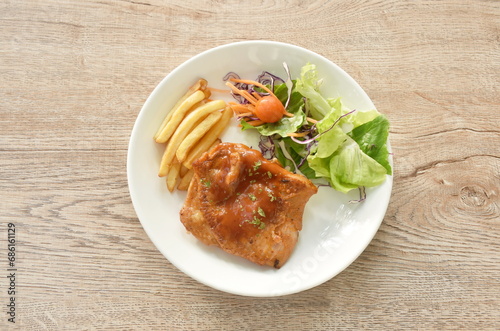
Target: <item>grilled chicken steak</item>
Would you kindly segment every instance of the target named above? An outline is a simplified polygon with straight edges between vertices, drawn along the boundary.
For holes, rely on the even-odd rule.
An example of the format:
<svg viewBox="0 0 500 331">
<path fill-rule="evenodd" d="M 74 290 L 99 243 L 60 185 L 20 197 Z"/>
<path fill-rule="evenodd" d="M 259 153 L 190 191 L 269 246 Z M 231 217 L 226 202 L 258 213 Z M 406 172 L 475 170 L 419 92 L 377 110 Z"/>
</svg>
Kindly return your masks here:
<svg viewBox="0 0 500 331">
<path fill-rule="evenodd" d="M 203 155 L 193 163 L 194 175 L 189 188 L 187 198 L 180 214 L 180 219 L 188 231 L 205 244 L 218 246 L 227 252 L 244 258 L 258 264 L 280 268 L 288 260 L 298 240 L 298 234 L 302 227 L 302 218 L 305 205 L 311 196 L 317 192 L 317 187 L 304 176 L 291 173 L 276 163 L 264 159 L 261 153 L 242 144 L 222 143 Z"/>
</svg>

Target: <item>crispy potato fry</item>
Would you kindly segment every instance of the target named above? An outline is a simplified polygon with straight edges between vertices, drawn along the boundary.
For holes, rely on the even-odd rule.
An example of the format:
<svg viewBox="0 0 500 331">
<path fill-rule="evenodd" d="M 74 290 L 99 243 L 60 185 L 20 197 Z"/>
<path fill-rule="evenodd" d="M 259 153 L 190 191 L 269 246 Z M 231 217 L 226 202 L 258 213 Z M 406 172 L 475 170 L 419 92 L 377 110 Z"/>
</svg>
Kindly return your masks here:
<svg viewBox="0 0 500 331">
<path fill-rule="evenodd" d="M 204 117 L 213 112 L 224 108 L 227 104 L 222 100 L 214 100 L 203 105 L 193 111 L 183 119 L 179 126 L 176 129 L 169 141 L 167 145 L 161 161 L 160 169 L 158 175 L 162 177 L 167 175 L 174 160 L 176 151 L 184 139 L 191 131 L 194 126 Z M 225 115 L 227 109 L 224 112 Z M 220 131 L 216 137 L 220 134 Z M 222 126 L 221 133 L 223 128 Z"/>
<path fill-rule="evenodd" d="M 181 167 L 181 163 L 178 162 L 178 160 L 174 160 L 176 161 L 171 165 L 170 170 L 168 173 L 167 180 L 166 178 L 167 187 L 170 192 L 173 192 L 177 183 L 179 172 Z"/>
<path fill-rule="evenodd" d="M 217 138 L 214 142 L 211 139 L 211 135 L 210 137 L 206 135 L 200 141 L 191 151 L 184 162 L 182 163 L 186 168 L 191 169 L 192 169 L 192 163 L 197 159 L 205 152 L 210 150 L 221 142 L 221 140 Z M 209 142 L 212 142 L 212 144 L 208 145 Z"/>
<path fill-rule="evenodd" d="M 204 99 L 199 102 L 193 105 L 186 113 L 184 117 L 184 118 L 196 109 L 203 105 L 207 103 L 209 101 L 206 99 Z"/>
<path fill-rule="evenodd" d="M 177 189 L 182 190 L 186 190 L 188 189 L 192 179 L 194 175 L 194 171 L 193 169 L 189 169 L 187 173 L 183 176 L 182 177 L 177 187 Z"/>
<path fill-rule="evenodd" d="M 186 174 L 190 169 L 186 168 L 181 162 L 181 168 L 179 172 L 179 175 L 181 178 L 185 176 Z"/>
<path fill-rule="evenodd" d="M 211 148 L 227 125 L 233 114 L 232 107 L 226 106 L 221 118 L 201 139 L 195 146 L 191 149 L 186 158 L 182 163 L 189 169 L 193 168 L 192 167 L 192 163 L 203 154 L 203 153 Z"/>
<path fill-rule="evenodd" d="M 166 177 L 167 188 L 172 192 L 176 189 L 181 190 L 188 190 L 194 174 L 191 164 L 204 152 L 221 142 L 219 136 L 227 125 L 232 115 L 232 109 L 222 100 L 210 100 L 212 89 L 208 87 L 208 82 L 204 79 L 198 79 L 176 103 L 164 119 L 154 136 L 154 140 L 158 143 L 165 143 L 165 148 L 158 173 L 159 177 Z"/>
<path fill-rule="evenodd" d="M 200 90 L 197 90 L 185 100 L 183 101 L 177 109 L 175 109 L 170 119 L 163 129 L 155 139 L 157 143 L 164 143 L 168 141 L 174 133 L 179 125 L 183 120 L 186 114 L 192 106 L 201 101 L 205 98 L 204 92 Z"/>
<path fill-rule="evenodd" d="M 205 98 L 208 99 L 210 98 L 211 94 L 211 90 L 207 89 L 203 90 L 203 91 L 205 95 Z"/>
<path fill-rule="evenodd" d="M 183 162 L 186 158 L 187 154 L 194 144 L 199 141 L 216 122 L 222 117 L 222 112 L 216 111 L 210 114 L 193 129 L 185 138 L 179 146 L 176 152 L 176 155 L 179 162 Z"/>
<path fill-rule="evenodd" d="M 207 93 L 206 91 L 210 92 L 207 88 L 208 82 L 204 79 L 199 79 L 196 83 L 191 86 L 188 90 L 177 102 L 168 113 L 161 124 L 154 137 L 155 141 L 157 139 L 164 128 L 170 120 L 175 111 L 187 98 L 193 94 L 198 90 L 204 91 L 205 97 Z"/>
</svg>

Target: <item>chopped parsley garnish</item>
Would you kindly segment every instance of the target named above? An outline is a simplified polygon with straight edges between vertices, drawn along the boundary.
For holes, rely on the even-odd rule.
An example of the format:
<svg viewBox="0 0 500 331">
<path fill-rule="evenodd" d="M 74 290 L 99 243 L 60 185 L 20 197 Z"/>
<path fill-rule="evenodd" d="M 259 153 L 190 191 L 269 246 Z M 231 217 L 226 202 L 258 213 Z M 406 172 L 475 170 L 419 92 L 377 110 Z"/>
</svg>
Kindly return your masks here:
<svg viewBox="0 0 500 331">
<path fill-rule="evenodd" d="M 253 225 L 259 229 L 264 229 L 266 225 L 265 224 L 263 221 L 256 216 L 254 216 L 252 220 L 247 219 L 242 222 L 247 223 L 248 223 Z M 240 228 L 242 225 L 243 224 L 240 224 Z"/>
<path fill-rule="evenodd" d="M 254 216 L 254 218 L 250 223 L 256 226 L 260 229 L 263 229 L 265 227 L 265 223 L 261 221 L 258 217 Z"/>
<path fill-rule="evenodd" d="M 255 195 L 250 193 L 251 194 L 248 194 L 249 197 L 252 201 L 256 201 L 257 199 Z"/>
<path fill-rule="evenodd" d="M 267 171 L 267 174 L 269 178 L 272 178 L 273 175 L 272 174 L 270 171 Z"/>
<path fill-rule="evenodd" d="M 203 178 L 200 179 L 202 180 L 200 180 L 202 184 L 203 185 L 207 187 L 208 188 L 210 188 L 211 184 L 211 182 L 210 181 Z"/>
<path fill-rule="evenodd" d="M 255 171 L 261 166 L 262 162 L 259 160 L 255 162 L 253 168 L 254 172 Z"/>
<path fill-rule="evenodd" d="M 269 192 L 268 195 L 270 197 L 270 201 L 272 202 L 276 200 L 277 198 L 273 195 L 271 195 L 273 194 Z"/>
<path fill-rule="evenodd" d="M 265 217 L 266 217 L 264 210 L 260 207 L 258 207 L 258 211 L 257 211 L 260 216 Z"/>
</svg>

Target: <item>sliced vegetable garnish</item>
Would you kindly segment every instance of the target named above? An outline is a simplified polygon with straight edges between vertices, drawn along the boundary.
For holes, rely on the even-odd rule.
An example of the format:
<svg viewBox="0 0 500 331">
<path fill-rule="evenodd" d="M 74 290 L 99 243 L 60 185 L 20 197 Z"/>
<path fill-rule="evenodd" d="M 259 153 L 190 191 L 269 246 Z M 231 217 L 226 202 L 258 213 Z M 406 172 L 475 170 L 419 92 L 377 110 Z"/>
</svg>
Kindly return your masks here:
<svg viewBox="0 0 500 331">
<path fill-rule="evenodd" d="M 267 72 L 263 72 L 256 81 L 240 79 L 238 75 L 231 73 L 224 78 L 231 89 L 238 103 L 231 103 L 231 107 L 238 117 L 243 130 L 256 129 L 261 135 L 259 146 L 264 156 L 269 159 L 277 158 L 283 166 L 296 173 L 301 173 L 311 179 L 322 179 L 337 191 L 346 192 L 359 187 L 360 199 L 355 201 L 362 202 L 366 197 L 365 187 L 378 186 L 385 181 L 386 175 L 391 175 L 392 171 L 388 158 L 390 154 L 387 148 L 387 141 L 389 130 L 389 120 L 375 109 L 363 110 L 351 110 L 343 105 L 340 98 L 325 98 L 320 91 L 321 82 L 315 65 L 308 64 L 301 68 L 300 77 L 295 81 L 291 79 L 288 67 L 284 62 L 286 80 Z"/>
</svg>

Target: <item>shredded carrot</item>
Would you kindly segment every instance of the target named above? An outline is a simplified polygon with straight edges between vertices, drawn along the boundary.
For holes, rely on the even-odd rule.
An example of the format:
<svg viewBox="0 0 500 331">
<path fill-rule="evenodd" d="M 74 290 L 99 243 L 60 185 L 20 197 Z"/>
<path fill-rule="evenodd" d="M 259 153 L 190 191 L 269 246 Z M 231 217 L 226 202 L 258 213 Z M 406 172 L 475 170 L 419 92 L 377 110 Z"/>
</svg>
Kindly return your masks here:
<svg viewBox="0 0 500 331">
<path fill-rule="evenodd" d="M 253 108 L 254 110 L 254 107 L 250 105 L 230 105 L 230 106 L 235 114 L 238 116 L 250 116 L 254 115 Z"/>
<path fill-rule="evenodd" d="M 289 133 L 286 135 L 293 137 L 302 137 L 306 136 L 309 132 L 305 131 L 306 132 L 296 133 L 298 132 Z"/>
<path fill-rule="evenodd" d="M 251 121 L 247 121 L 247 123 L 253 126 L 258 126 L 264 124 L 264 122 L 260 120 L 255 120 Z"/>
<path fill-rule="evenodd" d="M 242 96 L 254 105 L 258 102 L 257 101 L 249 92 L 244 90 L 240 90 L 237 88 L 232 84 L 228 82 L 227 81 L 226 85 L 231 88 L 233 92 Z"/>
<path fill-rule="evenodd" d="M 254 115 L 252 112 L 247 112 L 245 113 L 239 113 L 238 116 L 243 117 L 248 117 Z"/>
<path fill-rule="evenodd" d="M 247 106 L 243 105 L 236 104 L 234 105 L 232 104 L 230 105 L 233 110 L 237 112 L 248 112 L 248 110 L 249 110 Z"/>
<path fill-rule="evenodd" d="M 308 117 L 306 117 L 307 121 L 308 121 L 315 124 L 315 123 L 319 122 L 318 121 L 312 118 Z"/>
<path fill-rule="evenodd" d="M 211 87 L 208 87 L 207 89 L 212 92 L 223 93 L 228 93 L 229 91 L 227 90 L 219 89 Z"/>
<path fill-rule="evenodd" d="M 257 92 L 253 92 L 252 95 L 258 100 L 260 100 L 262 97 Z"/>
<path fill-rule="evenodd" d="M 274 95 L 274 93 L 268 88 L 264 85 L 256 81 L 250 80 L 245 80 L 232 78 L 231 81 L 245 84 L 254 85 L 263 89 L 267 92 L 272 95 Z"/>
<path fill-rule="evenodd" d="M 251 104 L 256 105 L 257 101 L 248 91 L 241 90 L 240 96 L 241 95 L 251 103 Z"/>
</svg>

